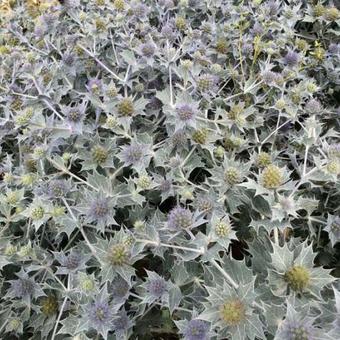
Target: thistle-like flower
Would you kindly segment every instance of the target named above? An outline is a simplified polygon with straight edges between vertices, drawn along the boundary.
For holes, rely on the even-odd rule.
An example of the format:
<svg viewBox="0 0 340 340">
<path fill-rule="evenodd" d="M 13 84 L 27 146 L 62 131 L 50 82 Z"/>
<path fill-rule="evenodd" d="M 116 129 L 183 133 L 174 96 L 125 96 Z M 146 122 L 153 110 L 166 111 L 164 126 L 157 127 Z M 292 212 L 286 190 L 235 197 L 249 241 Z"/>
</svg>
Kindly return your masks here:
<svg viewBox="0 0 340 340">
<path fill-rule="evenodd" d="M 258 315 L 254 312 L 252 304 L 256 295 L 253 288 L 254 284 L 253 278 L 251 272 L 246 267 L 244 263 L 233 260 L 226 259 L 222 267 L 227 268 L 229 273 L 234 273 L 236 277 L 241 281 L 238 288 L 232 288 L 225 282 L 222 284 L 216 284 L 212 287 L 206 287 L 208 293 L 207 302 L 203 303 L 205 308 L 203 312 L 198 317 L 199 319 L 211 322 L 219 335 L 220 339 L 237 337 L 240 339 L 253 339 L 257 337 L 261 339 L 265 338 L 262 325 Z M 244 273 L 241 276 L 235 274 L 240 272 Z"/>
<path fill-rule="evenodd" d="M 287 52 L 283 59 L 283 61 L 286 65 L 290 67 L 294 67 L 298 65 L 300 59 L 299 54 L 291 50 Z"/>
<path fill-rule="evenodd" d="M 86 307 L 86 315 L 89 327 L 90 328 L 94 329 L 106 339 L 109 331 L 113 330 L 114 311 L 108 302 L 107 298 L 97 297 L 97 299 Z"/>
<path fill-rule="evenodd" d="M 287 311 L 286 316 L 284 320 L 280 325 L 276 334 L 274 340 L 302 340 L 325 339 L 332 339 L 327 337 L 325 333 L 321 329 L 314 326 L 315 318 L 308 316 L 309 312 L 307 309 L 300 312 L 298 312 L 294 309 L 293 305 L 289 302 L 287 307 Z"/>
<path fill-rule="evenodd" d="M 274 251 L 272 255 L 272 269 L 269 276 L 269 281 L 271 285 L 273 293 L 278 296 L 284 296 L 288 293 L 302 295 L 311 294 L 315 296 L 320 296 L 320 290 L 326 285 L 330 283 L 335 279 L 329 275 L 329 271 L 319 267 L 314 268 L 313 263 L 315 256 L 312 249 L 312 245 L 308 246 L 305 242 L 297 254 L 290 250 L 286 243 L 283 247 L 273 244 Z"/>
<path fill-rule="evenodd" d="M 124 279 L 120 277 L 116 277 L 111 283 L 109 286 L 109 294 L 110 292 L 115 304 L 121 303 L 123 304 L 127 299 L 129 295 L 130 286 Z"/>
<path fill-rule="evenodd" d="M 146 280 L 140 287 L 144 289 L 143 298 L 143 302 L 148 304 L 152 303 L 157 300 L 159 300 L 165 303 L 168 297 L 168 291 L 170 287 L 169 283 L 162 277 L 156 273 L 151 271 L 146 270 L 147 274 L 147 278 Z"/>
<path fill-rule="evenodd" d="M 89 257 L 91 256 L 82 254 L 80 250 L 74 249 L 72 249 L 67 256 L 66 254 L 65 256 L 64 252 L 56 253 L 54 253 L 56 260 L 60 263 L 61 267 L 57 269 L 57 274 L 61 274 L 64 275 L 77 272 L 78 271 L 86 268 L 86 262 L 91 258 Z"/>
<path fill-rule="evenodd" d="M 261 178 L 262 184 L 265 188 L 270 189 L 276 189 L 282 185 L 283 183 L 283 174 L 281 169 L 275 165 L 268 165 L 263 171 L 261 175 Z"/>
<path fill-rule="evenodd" d="M 208 340 L 209 338 L 209 332 L 210 328 L 209 324 L 205 321 L 197 319 L 193 319 L 188 322 L 187 323 L 182 332 L 185 340 Z"/>
<path fill-rule="evenodd" d="M 185 122 L 189 122 L 194 120 L 197 113 L 196 109 L 191 105 L 189 104 L 181 104 L 176 107 L 176 112 L 177 116 L 181 121 Z"/>
<path fill-rule="evenodd" d="M 171 210 L 171 211 L 168 217 L 167 226 L 168 224 L 169 229 L 188 229 L 192 228 L 194 221 L 192 212 L 188 209 L 179 206 Z"/>
<path fill-rule="evenodd" d="M 11 285 L 7 292 L 6 296 L 20 299 L 29 306 L 32 298 L 37 298 L 45 295 L 39 285 L 39 284 L 34 281 L 34 279 L 30 278 L 27 273 L 23 270 L 22 270 L 15 275 L 19 278 L 18 279 L 9 281 Z"/>
<path fill-rule="evenodd" d="M 331 215 L 329 214 L 327 222 L 327 227 L 326 225 L 325 231 L 327 231 L 332 245 L 334 247 L 335 244 L 339 242 L 340 242 L 340 216 Z"/>
<path fill-rule="evenodd" d="M 41 309 L 42 312 L 45 316 L 50 317 L 56 314 L 58 310 L 58 301 L 55 295 L 50 295 L 45 298 L 42 299 L 41 308 Z"/>
</svg>

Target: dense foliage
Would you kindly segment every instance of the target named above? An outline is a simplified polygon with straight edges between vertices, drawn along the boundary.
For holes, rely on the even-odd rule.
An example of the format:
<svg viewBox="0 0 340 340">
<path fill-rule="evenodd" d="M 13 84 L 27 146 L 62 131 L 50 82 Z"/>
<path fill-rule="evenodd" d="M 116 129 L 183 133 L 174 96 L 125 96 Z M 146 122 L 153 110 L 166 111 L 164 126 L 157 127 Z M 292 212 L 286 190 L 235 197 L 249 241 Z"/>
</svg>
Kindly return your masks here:
<svg viewBox="0 0 340 340">
<path fill-rule="evenodd" d="M 5 339 L 128 339 L 245 340 L 264 339 L 287 340 L 340 339 L 340 188 L 339 35 L 340 13 L 334 1 L 223 0 L 0 0 L 0 167 L 0 338 Z"/>
</svg>

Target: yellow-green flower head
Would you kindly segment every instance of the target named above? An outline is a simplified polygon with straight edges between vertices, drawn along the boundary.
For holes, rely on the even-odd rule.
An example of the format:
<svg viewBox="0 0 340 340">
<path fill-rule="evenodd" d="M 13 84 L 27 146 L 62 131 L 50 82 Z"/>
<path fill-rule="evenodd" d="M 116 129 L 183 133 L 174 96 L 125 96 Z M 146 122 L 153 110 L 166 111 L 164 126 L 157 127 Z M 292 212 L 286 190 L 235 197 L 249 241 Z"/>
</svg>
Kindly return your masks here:
<svg viewBox="0 0 340 340">
<path fill-rule="evenodd" d="M 234 167 L 229 167 L 225 172 L 224 174 L 224 178 L 227 183 L 231 185 L 231 186 L 241 182 L 242 178 L 241 178 L 239 170 Z"/>
<path fill-rule="evenodd" d="M 151 184 L 151 178 L 145 175 L 140 177 L 139 176 L 138 182 L 138 186 L 143 189 L 144 189 L 144 190 L 149 188 Z"/>
<path fill-rule="evenodd" d="M 114 1 L 113 5 L 116 10 L 119 11 L 123 11 L 125 8 L 125 1 L 123 0 L 114 0 Z"/>
<path fill-rule="evenodd" d="M 181 67 L 185 69 L 186 70 L 190 70 L 192 68 L 193 64 L 193 62 L 192 61 L 188 59 L 185 59 L 180 61 Z"/>
<path fill-rule="evenodd" d="M 105 21 L 101 20 L 103 19 L 98 18 L 96 20 L 95 18 L 95 23 L 96 29 L 98 32 L 102 32 L 106 30 L 107 29 L 107 25 L 106 25 Z"/>
<path fill-rule="evenodd" d="M 131 116 L 133 115 L 135 111 L 134 104 L 131 98 L 124 98 L 118 103 L 117 108 L 117 113 L 123 116 Z"/>
<path fill-rule="evenodd" d="M 13 331 L 17 331 L 20 327 L 22 324 L 21 320 L 17 318 L 12 318 L 14 319 L 10 319 L 8 323 L 9 327 L 9 329 L 7 330 Z"/>
<path fill-rule="evenodd" d="M 330 21 L 335 21 L 340 18 L 340 11 L 335 7 L 331 7 L 327 9 L 325 14 L 325 18 Z"/>
<path fill-rule="evenodd" d="M 280 99 L 276 102 L 276 103 L 275 107 L 279 110 L 283 110 L 286 106 L 286 103 L 284 99 L 282 98 Z"/>
<path fill-rule="evenodd" d="M 34 220 L 38 220 L 43 218 L 45 213 L 44 208 L 40 206 L 36 206 L 38 207 L 33 207 L 31 211 L 31 218 Z"/>
<path fill-rule="evenodd" d="M 39 159 L 43 158 L 45 154 L 45 151 L 43 147 L 36 147 L 34 150 L 34 157 L 38 158 Z"/>
<path fill-rule="evenodd" d="M 270 189 L 275 189 L 281 186 L 283 182 L 283 177 L 282 170 L 278 167 L 272 164 L 271 164 L 264 169 L 262 173 L 262 183 L 265 188 Z"/>
<path fill-rule="evenodd" d="M 124 243 L 127 247 L 131 247 L 134 243 L 135 241 L 133 236 L 131 235 L 130 235 L 126 237 L 124 241 Z"/>
<path fill-rule="evenodd" d="M 285 273 L 284 278 L 285 280 L 288 284 L 294 291 L 301 292 L 308 287 L 308 286 L 310 282 L 310 273 L 307 268 L 303 267 L 305 266 L 295 265 L 297 266 L 294 266 Z"/>
<path fill-rule="evenodd" d="M 29 158 L 30 159 L 25 160 L 25 168 L 26 168 L 28 172 L 36 172 L 37 170 L 37 161 L 35 159 Z"/>
<path fill-rule="evenodd" d="M 43 298 L 41 308 L 42 313 L 47 316 L 49 317 L 57 313 L 58 309 L 58 302 L 57 298 L 53 295 L 50 295 L 45 298 Z"/>
<path fill-rule="evenodd" d="M 136 221 L 135 221 L 133 225 L 136 230 L 141 230 L 145 228 L 145 224 L 144 221 L 138 220 Z"/>
<path fill-rule="evenodd" d="M 226 237 L 230 234 L 231 228 L 231 226 L 227 223 L 222 221 L 218 221 L 220 222 L 217 222 L 214 229 L 215 229 L 215 233 L 218 237 L 222 238 Z"/>
<path fill-rule="evenodd" d="M 93 291 L 95 287 L 95 283 L 92 278 L 91 278 L 87 276 L 85 277 L 83 277 L 80 281 L 80 287 L 83 292 L 89 292 Z"/>
<path fill-rule="evenodd" d="M 215 148 L 214 153 L 216 157 L 220 159 L 223 158 L 225 151 L 225 149 L 221 146 L 217 146 L 219 147 Z"/>
<path fill-rule="evenodd" d="M 313 15 L 316 17 L 320 17 L 324 15 L 326 11 L 326 8 L 320 3 L 316 4 L 313 8 Z"/>
<path fill-rule="evenodd" d="M 265 167 L 271 164 L 271 158 L 270 154 L 269 154 L 265 152 L 260 152 L 257 157 L 256 162 L 257 166 L 261 168 Z"/>
<path fill-rule="evenodd" d="M 178 16 L 175 21 L 176 28 L 180 30 L 185 30 L 187 24 L 186 23 L 186 19 L 180 16 Z"/>
<path fill-rule="evenodd" d="M 56 206 L 52 209 L 51 214 L 54 217 L 59 217 L 64 215 L 65 213 L 65 207 L 61 206 Z"/>
<path fill-rule="evenodd" d="M 13 205 L 17 203 L 19 198 L 18 195 L 19 194 L 15 191 L 11 191 L 6 193 L 6 202 L 11 205 Z"/>
<path fill-rule="evenodd" d="M 31 174 L 26 174 L 21 177 L 21 181 L 24 186 L 29 186 L 33 184 L 35 180 L 35 176 L 34 176 Z"/>
<path fill-rule="evenodd" d="M 8 244 L 4 250 L 4 254 L 8 256 L 14 255 L 17 251 L 17 247 L 15 245 L 9 244 Z"/>
<path fill-rule="evenodd" d="M 226 54 L 228 51 L 228 45 L 227 40 L 223 38 L 219 38 L 216 43 L 216 44 L 215 48 L 218 53 L 222 54 Z"/>
<path fill-rule="evenodd" d="M 113 115 L 110 115 L 106 118 L 106 122 L 105 123 L 108 128 L 113 128 L 117 126 L 118 125 L 118 121 L 117 120 Z"/>
<path fill-rule="evenodd" d="M 207 142 L 208 134 L 208 130 L 205 128 L 201 128 L 203 129 L 196 130 L 193 132 L 192 137 L 192 138 L 196 143 L 201 144 L 205 144 Z"/>
<path fill-rule="evenodd" d="M 129 248 L 126 244 L 122 243 L 118 243 L 111 246 L 109 250 L 107 252 L 107 259 L 110 264 L 114 266 L 121 266 L 128 263 L 130 255 Z"/>
<path fill-rule="evenodd" d="M 340 174 L 340 162 L 337 160 L 330 160 L 332 161 L 328 162 L 327 167 L 327 171 L 331 174 L 336 175 Z"/>
<path fill-rule="evenodd" d="M 69 161 L 72 156 L 70 153 L 66 152 L 64 153 L 63 153 L 62 157 L 65 162 Z"/>
<path fill-rule="evenodd" d="M 25 257 L 31 255 L 33 252 L 33 250 L 30 244 L 29 244 L 22 246 L 19 251 L 18 254 L 21 257 Z"/>
<path fill-rule="evenodd" d="M 244 305 L 240 300 L 236 299 L 234 300 L 230 300 L 225 302 L 220 308 L 220 317 L 227 325 L 232 326 L 236 326 L 242 323 L 242 322 L 245 318 L 246 309 Z"/>
<path fill-rule="evenodd" d="M 12 174 L 10 173 L 6 173 L 3 175 L 3 179 L 5 183 L 10 183 L 12 182 L 14 178 Z"/>
<path fill-rule="evenodd" d="M 100 165 L 101 164 L 105 163 L 108 157 L 108 151 L 103 147 L 99 145 L 95 145 L 92 149 L 91 151 L 93 160 L 95 163 Z"/>
</svg>

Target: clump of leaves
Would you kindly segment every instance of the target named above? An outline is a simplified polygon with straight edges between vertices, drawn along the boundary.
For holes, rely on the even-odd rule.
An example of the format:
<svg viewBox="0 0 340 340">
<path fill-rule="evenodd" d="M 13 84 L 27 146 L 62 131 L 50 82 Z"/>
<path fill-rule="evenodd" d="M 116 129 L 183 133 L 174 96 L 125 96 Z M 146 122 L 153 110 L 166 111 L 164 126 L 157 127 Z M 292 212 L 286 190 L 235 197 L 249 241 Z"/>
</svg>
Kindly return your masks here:
<svg viewBox="0 0 340 340">
<path fill-rule="evenodd" d="M 340 146 L 339 103 L 340 13 L 335 0 L 306 1 L 252 0 L 247 1 L 147 0 L 26 0 L 1 0 L 0 5 L 0 231 L 0 338 L 79 339 L 184 339 L 188 340 L 249 339 L 338 339 L 340 302 L 338 259 L 340 255 Z"/>
</svg>

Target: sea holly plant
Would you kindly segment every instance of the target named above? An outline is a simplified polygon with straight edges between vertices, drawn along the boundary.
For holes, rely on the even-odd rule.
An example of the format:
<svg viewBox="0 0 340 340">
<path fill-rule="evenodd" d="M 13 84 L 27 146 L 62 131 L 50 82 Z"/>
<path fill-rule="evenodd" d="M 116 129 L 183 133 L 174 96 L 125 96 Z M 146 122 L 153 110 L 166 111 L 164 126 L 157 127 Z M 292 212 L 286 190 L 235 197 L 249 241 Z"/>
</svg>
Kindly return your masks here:
<svg viewBox="0 0 340 340">
<path fill-rule="evenodd" d="M 339 73 L 340 47 L 339 33 L 340 13 L 338 0 L 289 1 L 269 0 L 62 0 L 0 0 L 0 338 L 21 339 L 213 340 L 222 339 L 258 340 L 339 339 L 340 175 Z"/>
<path fill-rule="evenodd" d="M 320 291 L 327 285 L 334 281 L 333 277 L 329 275 L 329 271 L 320 267 L 314 267 L 315 254 L 313 253 L 312 246 L 305 243 L 302 243 L 293 250 L 289 249 L 289 244 L 286 244 L 282 247 L 273 243 L 272 264 L 272 269 L 270 272 L 269 281 L 272 287 L 273 293 L 279 296 L 284 296 L 288 294 L 294 294 L 298 295 L 311 294 L 313 298 L 320 298 Z"/>
</svg>

